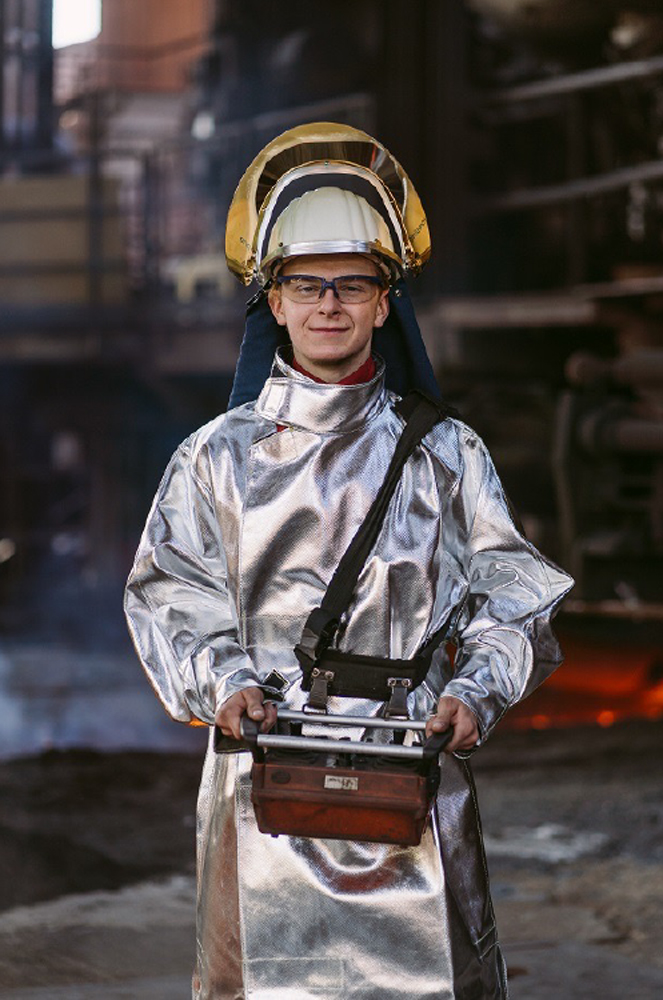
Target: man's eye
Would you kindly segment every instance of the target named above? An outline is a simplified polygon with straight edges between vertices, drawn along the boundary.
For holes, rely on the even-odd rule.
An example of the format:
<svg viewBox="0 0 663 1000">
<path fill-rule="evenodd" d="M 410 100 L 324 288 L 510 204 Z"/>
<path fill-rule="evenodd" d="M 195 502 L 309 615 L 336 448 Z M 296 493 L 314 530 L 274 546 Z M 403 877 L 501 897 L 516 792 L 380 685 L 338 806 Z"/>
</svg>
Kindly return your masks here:
<svg viewBox="0 0 663 1000">
<path fill-rule="evenodd" d="M 292 289 L 299 294 L 308 295 L 316 294 L 319 290 L 319 286 L 311 282 L 298 281 L 291 284 Z"/>
<path fill-rule="evenodd" d="M 344 281 L 337 284 L 339 291 L 349 294 L 358 294 L 366 291 L 367 287 L 367 283 L 355 280 L 351 281 Z"/>
</svg>

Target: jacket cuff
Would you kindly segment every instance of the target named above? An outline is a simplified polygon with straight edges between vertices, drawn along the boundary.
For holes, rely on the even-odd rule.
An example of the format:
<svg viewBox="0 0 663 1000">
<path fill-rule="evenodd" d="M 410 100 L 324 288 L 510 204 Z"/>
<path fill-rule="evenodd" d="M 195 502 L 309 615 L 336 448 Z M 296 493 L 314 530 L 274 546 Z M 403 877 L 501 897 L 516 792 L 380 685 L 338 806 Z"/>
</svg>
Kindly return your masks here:
<svg viewBox="0 0 663 1000">
<path fill-rule="evenodd" d="M 509 708 L 508 704 L 501 704 L 496 699 L 487 697 L 484 687 L 469 680 L 458 680 L 454 679 L 449 682 L 442 691 L 442 696 L 451 696 L 463 703 L 476 716 L 479 732 L 479 736 L 475 748 L 482 746 L 496 725 Z"/>
<path fill-rule="evenodd" d="M 253 668 L 249 667 L 241 667 L 229 673 L 225 673 L 216 680 L 216 692 L 215 715 L 225 702 L 236 693 L 250 687 L 261 687 L 261 682 L 259 676 Z"/>
</svg>

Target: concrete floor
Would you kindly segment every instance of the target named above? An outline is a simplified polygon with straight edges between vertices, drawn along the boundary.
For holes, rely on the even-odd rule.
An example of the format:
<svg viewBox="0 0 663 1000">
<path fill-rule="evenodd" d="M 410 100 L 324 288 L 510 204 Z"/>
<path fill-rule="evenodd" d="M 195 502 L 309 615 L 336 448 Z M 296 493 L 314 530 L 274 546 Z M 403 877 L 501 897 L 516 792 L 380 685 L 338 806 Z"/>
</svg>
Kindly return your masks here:
<svg viewBox="0 0 663 1000">
<path fill-rule="evenodd" d="M 12 979 L 27 984 L 0 990 L 2 1000 L 185 1000 L 190 996 L 189 970 L 193 952 L 193 879 L 176 877 L 162 884 L 145 884 L 112 893 L 90 893 L 10 912 L 0 922 L 0 950 L 6 957 L 2 966 L 12 965 Z M 508 894 L 504 883 L 496 885 L 498 922 L 509 967 L 512 1000 L 600 1000 L 659 1000 L 663 995 L 663 965 L 646 941 L 631 929 L 635 898 L 645 896 L 655 887 L 644 888 L 645 872 L 628 866 L 601 863 L 586 865 L 582 885 L 575 890 L 579 895 L 609 881 L 618 886 L 621 877 L 640 877 L 640 887 L 632 887 L 630 905 L 621 905 L 617 926 L 607 914 L 598 915 L 589 895 L 573 902 L 557 895 L 555 879 L 526 875 L 510 881 Z M 626 946 L 631 933 L 634 939 L 632 955 Z M 658 891 L 659 919 L 662 900 Z"/>
<path fill-rule="evenodd" d="M 663 804 L 660 793 L 663 725 L 659 723 L 627 723 L 608 730 L 594 729 L 499 734 L 475 759 L 500 936 L 510 970 L 511 995 L 514 1000 L 657 1000 L 663 997 L 663 959 L 659 934 L 663 921 Z M 181 873 L 150 878 L 109 891 L 95 890 L 12 907 L 0 915 L 0 999 L 7 1000 L 184 1000 L 190 996 L 189 974 L 194 954 L 194 885 L 187 842 L 181 842 Z M 56 777 L 49 771 L 48 783 L 52 789 Z M 118 826 L 115 841 L 124 836 Z M 122 844 L 114 843 L 116 858 Z M 171 862 L 176 871 L 179 854 Z"/>
</svg>

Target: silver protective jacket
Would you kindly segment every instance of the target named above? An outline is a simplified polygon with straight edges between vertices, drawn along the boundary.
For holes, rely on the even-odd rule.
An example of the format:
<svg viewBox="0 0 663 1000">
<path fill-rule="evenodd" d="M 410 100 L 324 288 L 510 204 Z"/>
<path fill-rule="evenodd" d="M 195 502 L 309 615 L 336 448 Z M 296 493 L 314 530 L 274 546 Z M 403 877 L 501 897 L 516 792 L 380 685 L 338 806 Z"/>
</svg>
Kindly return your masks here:
<svg viewBox="0 0 663 1000">
<path fill-rule="evenodd" d="M 286 680 L 286 704 L 299 709 L 306 700 L 293 650 L 308 612 L 319 603 L 337 563 L 363 519 L 383 479 L 403 424 L 383 383 L 382 365 L 370 383 L 346 386 L 313 383 L 279 358 L 258 400 L 229 411 L 192 435 L 173 456 L 154 501 L 127 588 L 126 610 L 136 649 L 157 693 L 174 720 L 212 724 L 216 709 L 237 690 L 262 683 L 273 670 Z M 246 753 L 215 754 L 208 750 L 199 795 L 197 961 L 193 991 L 194 1000 L 497 1000 L 507 996 L 506 979 L 496 935 L 469 761 L 445 754 L 436 811 L 418 848 L 264 835 L 257 830 L 250 800 L 250 756 Z M 461 421 L 448 418 L 434 428 L 407 463 L 376 544 L 362 572 L 336 643 L 353 653 L 408 658 L 446 621 L 456 650 L 453 668 L 441 649 L 424 683 L 408 697 L 412 716 L 426 718 L 443 690 L 461 700 L 477 715 L 482 743 L 507 709 L 537 686 L 559 664 L 559 649 L 550 629 L 550 616 L 570 586 L 570 578 L 546 560 L 517 532 L 489 455 L 479 438 Z M 329 710 L 364 715 L 381 711 L 377 702 L 332 698 Z M 349 729 L 341 735 L 361 739 L 362 733 Z"/>
</svg>

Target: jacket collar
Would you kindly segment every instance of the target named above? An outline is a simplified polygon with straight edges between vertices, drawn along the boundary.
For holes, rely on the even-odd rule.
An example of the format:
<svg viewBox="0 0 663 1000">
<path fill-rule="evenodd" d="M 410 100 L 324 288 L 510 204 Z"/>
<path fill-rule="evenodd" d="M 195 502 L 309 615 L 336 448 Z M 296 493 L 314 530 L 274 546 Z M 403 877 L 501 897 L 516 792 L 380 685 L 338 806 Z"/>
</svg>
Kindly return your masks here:
<svg viewBox="0 0 663 1000">
<path fill-rule="evenodd" d="M 381 411 L 388 402 L 388 394 L 384 384 L 385 367 L 383 360 L 376 356 L 376 373 L 370 381 L 354 385 L 340 385 L 315 382 L 292 368 L 285 359 L 283 349 L 279 349 L 276 354 L 271 374 L 267 380 L 257 400 L 255 409 L 258 414 L 279 424 L 290 425 L 320 433 L 344 433 L 360 428 Z"/>
</svg>

